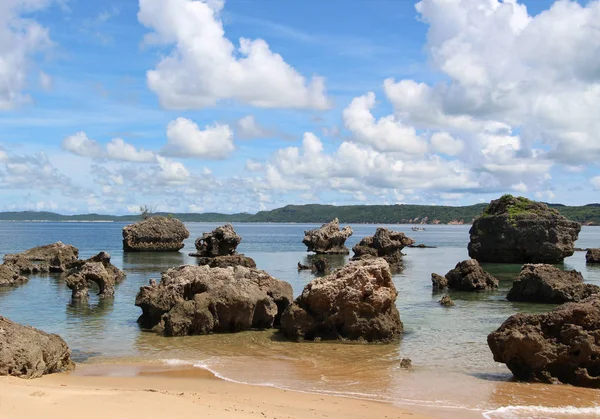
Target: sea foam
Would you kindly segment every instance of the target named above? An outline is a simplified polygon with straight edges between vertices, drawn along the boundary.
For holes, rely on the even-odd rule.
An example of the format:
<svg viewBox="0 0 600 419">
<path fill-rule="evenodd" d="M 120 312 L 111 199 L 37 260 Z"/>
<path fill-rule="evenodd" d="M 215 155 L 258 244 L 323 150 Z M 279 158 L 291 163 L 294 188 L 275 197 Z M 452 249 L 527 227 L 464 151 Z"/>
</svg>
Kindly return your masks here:
<svg viewBox="0 0 600 419">
<path fill-rule="evenodd" d="M 507 419 L 540 419 L 570 417 L 595 418 L 600 417 L 600 406 L 590 407 L 579 407 L 569 406 L 557 407 L 535 406 L 506 406 L 497 409 L 484 412 L 483 415 L 486 419 L 494 419 L 498 418 Z"/>
</svg>

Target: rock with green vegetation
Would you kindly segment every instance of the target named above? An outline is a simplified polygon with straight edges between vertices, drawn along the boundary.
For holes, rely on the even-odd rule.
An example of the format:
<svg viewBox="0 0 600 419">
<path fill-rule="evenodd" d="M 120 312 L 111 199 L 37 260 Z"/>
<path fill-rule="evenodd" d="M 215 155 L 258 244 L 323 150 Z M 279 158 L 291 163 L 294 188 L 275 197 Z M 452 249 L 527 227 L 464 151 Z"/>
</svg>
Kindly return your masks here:
<svg viewBox="0 0 600 419">
<path fill-rule="evenodd" d="M 550 303 L 561 304 L 567 302 L 576 302 L 600 292 L 600 287 L 593 284 L 585 284 L 581 273 L 575 270 L 564 271 L 554 266 L 546 264 L 525 264 L 514 282 L 512 287 L 507 296 L 508 301 L 516 301 L 542 303 Z"/>
<path fill-rule="evenodd" d="M 345 244 L 346 239 L 352 235 L 353 231 L 351 227 L 347 226 L 340 230 L 339 221 L 336 217 L 334 220 L 319 227 L 321 228 L 305 231 L 305 235 L 303 242 L 307 247 L 307 251 L 312 251 L 318 254 L 348 254 L 349 251 Z"/>
<path fill-rule="evenodd" d="M 600 248 L 596 248 L 594 249 L 588 249 L 586 253 L 586 263 L 591 264 L 600 264 Z"/>
<path fill-rule="evenodd" d="M 124 227 L 122 232 L 123 236 L 123 249 L 126 251 L 150 251 L 173 252 L 178 251 L 184 247 L 184 240 L 189 237 L 189 232 L 183 223 L 179 220 L 175 218 L 169 218 L 162 216 L 152 216 L 139 222 Z"/>
<path fill-rule="evenodd" d="M 505 195 L 487 205 L 482 215 L 475 220 L 470 230 L 470 241 L 468 246 L 469 256 L 481 262 L 506 263 L 561 263 L 565 257 L 571 256 L 574 252 L 574 244 L 582 227 L 579 223 L 570 221 L 554 209 L 549 208 L 546 204 L 533 201 L 526 198 Z"/>
<path fill-rule="evenodd" d="M 74 369 L 75 365 L 71 359 L 71 351 L 63 339 L 57 335 L 47 333 L 31 327 L 18 324 L 0 315 L 0 376 L 13 376 L 28 379 L 41 377 L 41 375 L 61 372 Z"/>
</svg>

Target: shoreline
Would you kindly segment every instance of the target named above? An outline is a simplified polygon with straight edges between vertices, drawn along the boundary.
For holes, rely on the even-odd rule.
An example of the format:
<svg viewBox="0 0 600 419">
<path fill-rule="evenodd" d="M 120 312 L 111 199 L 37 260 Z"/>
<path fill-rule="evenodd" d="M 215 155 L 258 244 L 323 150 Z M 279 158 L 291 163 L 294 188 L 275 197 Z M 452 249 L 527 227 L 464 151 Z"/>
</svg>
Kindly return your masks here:
<svg viewBox="0 0 600 419">
<path fill-rule="evenodd" d="M 206 417 L 231 418 L 280 418 L 303 419 L 325 417 L 355 418 L 374 417 L 426 419 L 443 418 L 481 418 L 483 413 L 466 410 L 420 407 L 341 396 L 326 395 L 239 383 L 219 378 L 206 369 L 183 366 L 172 366 L 161 364 L 77 364 L 77 368 L 71 372 L 47 375 L 36 380 L 25 380 L 13 377 L 0 377 L 0 416 L 4 419 L 43 417 L 50 419 L 65 419 L 85 417 L 89 419 L 105 418 L 107 413 L 117 418 L 128 418 L 138 415 L 148 419 L 171 417 L 187 417 L 200 414 Z"/>
</svg>

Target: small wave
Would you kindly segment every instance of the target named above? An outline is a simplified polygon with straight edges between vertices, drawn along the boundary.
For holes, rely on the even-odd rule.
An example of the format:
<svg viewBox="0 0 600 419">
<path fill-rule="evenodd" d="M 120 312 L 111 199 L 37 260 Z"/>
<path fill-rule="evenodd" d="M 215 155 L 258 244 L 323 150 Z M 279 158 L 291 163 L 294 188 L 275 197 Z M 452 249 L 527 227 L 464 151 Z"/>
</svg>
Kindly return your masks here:
<svg viewBox="0 0 600 419">
<path fill-rule="evenodd" d="M 506 406 L 494 410 L 483 412 L 484 418 L 489 419 L 501 418 L 504 419 L 534 419 L 568 417 L 600 417 L 600 406 L 590 407 L 577 407 L 571 406 L 557 407 L 535 406 Z"/>
<path fill-rule="evenodd" d="M 186 365 L 194 366 L 195 362 L 188 361 L 179 359 L 161 359 L 160 361 L 167 365 L 171 366 Z"/>
</svg>

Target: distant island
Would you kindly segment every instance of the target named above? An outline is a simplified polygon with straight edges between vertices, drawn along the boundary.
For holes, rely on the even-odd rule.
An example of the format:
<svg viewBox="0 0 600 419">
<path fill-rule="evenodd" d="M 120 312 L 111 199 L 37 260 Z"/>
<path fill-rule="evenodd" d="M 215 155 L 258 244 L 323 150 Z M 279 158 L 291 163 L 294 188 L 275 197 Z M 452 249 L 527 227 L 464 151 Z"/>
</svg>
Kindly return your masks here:
<svg viewBox="0 0 600 419">
<path fill-rule="evenodd" d="M 469 224 L 484 211 L 487 204 L 479 204 L 467 206 L 405 205 L 355 205 L 341 206 L 309 204 L 305 205 L 290 205 L 268 211 L 260 211 L 255 214 L 243 213 L 230 214 L 214 213 L 155 213 L 159 215 L 170 215 L 186 222 L 239 222 L 322 223 L 330 221 L 336 217 L 343 223 L 411 224 Z M 118 216 L 114 215 L 92 214 L 66 215 L 50 212 L 20 211 L 18 212 L 0 212 L 0 221 L 49 221 L 60 222 L 107 221 L 126 222 L 139 220 L 140 216 L 135 214 Z M 581 206 L 568 206 L 560 204 L 547 204 L 569 219 L 587 225 L 600 225 L 600 202 Z"/>
</svg>

